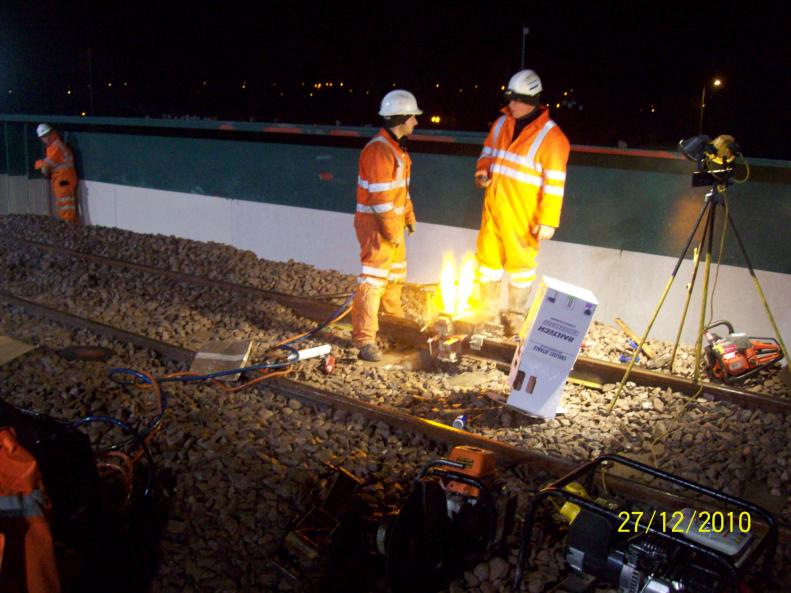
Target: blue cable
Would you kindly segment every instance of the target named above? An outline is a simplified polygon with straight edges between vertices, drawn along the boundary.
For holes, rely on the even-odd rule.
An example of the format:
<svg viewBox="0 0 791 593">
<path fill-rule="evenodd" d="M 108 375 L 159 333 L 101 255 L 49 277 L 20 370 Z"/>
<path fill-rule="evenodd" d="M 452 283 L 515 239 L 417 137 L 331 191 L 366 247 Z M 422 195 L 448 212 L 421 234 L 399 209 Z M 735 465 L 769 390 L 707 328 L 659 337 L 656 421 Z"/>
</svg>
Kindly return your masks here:
<svg viewBox="0 0 791 593">
<path fill-rule="evenodd" d="M 146 487 L 143 494 L 144 497 L 148 496 L 150 492 L 153 480 L 153 470 L 154 464 L 152 456 L 148 447 L 140 433 L 125 422 L 109 416 L 88 416 L 71 423 L 74 428 L 91 423 L 98 422 L 117 426 L 132 435 L 133 439 L 137 441 L 144 453 L 148 462 L 148 467 Z M 118 448 L 116 445 L 110 449 Z"/>
</svg>

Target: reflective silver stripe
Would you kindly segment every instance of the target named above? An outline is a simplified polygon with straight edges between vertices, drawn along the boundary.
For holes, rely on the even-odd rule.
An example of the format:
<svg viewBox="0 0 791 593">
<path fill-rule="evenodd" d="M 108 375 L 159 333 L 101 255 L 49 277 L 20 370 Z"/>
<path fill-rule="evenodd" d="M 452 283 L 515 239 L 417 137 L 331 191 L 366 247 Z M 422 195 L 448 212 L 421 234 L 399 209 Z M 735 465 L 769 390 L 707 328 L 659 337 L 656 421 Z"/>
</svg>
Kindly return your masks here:
<svg viewBox="0 0 791 593">
<path fill-rule="evenodd" d="M 390 182 L 371 183 L 359 177 L 358 178 L 358 185 L 370 193 L 377 193 L 399 188 L 406 186 L 408 182 L 406 180 L 400 179 Z"/>
<path fill-rule="evenodd" d="M 396 207 L 395 206 L 394 211 L 397 215 L 403 215 L 405 211 L 405 208 L 403 207 Z"/>
<path fill-rule="evenodd" d="M 357 204 L 356 208 L 357 212 L 366 213 L 383 213 L 388 211 L 393 210 L 393 205 L 391 201 L 387 203 L 379 204 L 378 205 L 368 206 Z"/>
<path fill-rule="evenodd" d="M 558 181 L 565 181 L 566 177 L 566 173 L 562 171 L 550 170 L 546 170 L 545 175 L 546 179 Z"/>
<path fill-rule="evenodd" d="M 530 149 L 527 154 L 527 157 L 531 162 L 535 160 L 535 156 L 537 152 L 544 140 L 549 131 L 556 125 L 552 120 L 548 120 L 544 125 L 534 140 L 532 144 Z"/>
<path fill-rule="evenodd" d="M 18 495 L 0 496 L 0 517 L 29 517 L 42 516 L 46 498 L 44 494 L 41 490 L 36 490 L 26 495 Z"/>
<path fill-rule="evenodd" d="M 397 179 L 399 179 L 403 176 L 404 166 L 404 162 L 400 156 L 388 141 L 387 139 L 382 136 L 378 135 L 372 138 L 368 145 L 374 142 L 379 142 L 383 143 L 390 149 L 394 156 L 398 164 Z"/>
<path fill-rule="evenodd" d="M 406 272 L 402 273 L 397 273 L 399 274 L 391 273 L 387 278 L 391 281 L 395 281 L 404 280 L 407 276 Z"/>
<path fill-rule="evenodd" d="M 535 164 L 526 157 L 521 156 L 516 153 L 504 150 L 495 150 L 494 153 L 495 158 L 500 158 L 531 169 L 535 168 Z"/>
<path fill-rule="evenodd" d="M 493 151 L 493 149 L 489 147 L 485 146 L 484 147 L 479 158 L 483 158 L 492 155 Z"/>
<path fill-rule="evenodd" d="M 386 269 L 372 267 L 363 265 L 362 268 L 362 274 L 364 275 L 375 276 L 381 278 L 385 278 L 388 276 L 389 270 L 385 268 Z"/>
<path fill-rule="evenodd" d="M 522 281 L 517 281 L 512 279 L 509 283 L 509 285 L 518 288 L 526 288 L 531 286 L 534 282 L 536 278 L 531 278 L 533 279 Z"/>
<path fill-rule="evenodd" d="M 385 279 L 380 279 L 368 277 L 358 277 L 357 281 L 359 285 L 364 283 L 379 287 L 386 286 L 388 281 Z"/>
<path fill-rule="evenodd" d="M 407 181 L 402 179 L 399 179 L 391 182 L 377 183 L 369 184 L 368 189 L 369 193 L 378 193 L 395 189 L 406 187 Z"/>
<path fill-rule="evenodd" d="M 503 276 L 504 270 L 502 269 L 493 269 L 483 266 L 479 266 L 479 274 L 481 281 L 485 283 L 490 282 L 497 282 L 501 280 Z"/>
<path fill-rule="evenodd" d="M 542 189 L 545 195 L 552 195 L 556 196 L 563 197 L 564 193 L 564 187 L 559 186 L 544 185 Z"/>
<path fill-rule="evenodd" d="M 493 144 L 496 146 L 502 127 L 506 120 L 506 116 L 502 115 L 496 122 L 493 137 Z"/>
<path fill-rule="evenodd" d="M 527 279 L 533 279 L 536 277 L 536 273 L 535 269 L 530 269 L 528 270 L 511 272 L 511 280 L 519 280 L 523 281 Z"/>
<path fill-rule="evenodd" d="M 390 267 L 392 271 L 393 270 L 404 268 L 406 268 L 407 264 L 406 261 L 402 261 L 404 262 L 393 262 Z"/>
<path fill-rule="evenodd" d="M 542 178 L 537 175 L 530 175 L 500 164 L 497 164 L 492 167 L 492 172 L 500 174 L 537 187 L 542 187 Z"/>
</svg>

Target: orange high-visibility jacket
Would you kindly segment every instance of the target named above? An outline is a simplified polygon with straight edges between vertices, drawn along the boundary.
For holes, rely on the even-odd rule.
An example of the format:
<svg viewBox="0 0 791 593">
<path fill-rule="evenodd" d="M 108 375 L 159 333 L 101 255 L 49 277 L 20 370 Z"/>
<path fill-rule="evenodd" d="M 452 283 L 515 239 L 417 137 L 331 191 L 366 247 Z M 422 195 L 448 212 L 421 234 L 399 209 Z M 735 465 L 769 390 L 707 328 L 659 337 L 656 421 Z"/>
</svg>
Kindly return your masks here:
<svg viewBox="0 0 791 593">
<path fill-rule="evenodd" d="M 362 277 L 379 279 L 382 285 L 387 279 L 396 280 L 404 278 L 390 278 L 392 266 L 399 268 L 398 276 L 406 276 L 404 244 L 403 238 L 405 225 L 416 223 L 409 188 L 411 159 L 385 129 L 381 129 L 363 149 L 359 160 L 356 211 L 354 225 L 361 248 Z M 398 247 L 394 247 L 393 242 L 398 243 Z"/>
<path fill-rule="evenodd" d="M 51 184 L 56 203 L 57 215 L 62 219 L 76 222 L 76 196 L 77 178 L 72 151 L 60 138 L 57 132 L 52 132 L 54 136 L 54 141 L 46 147 L 46 158 L 36 161 L 35 169 L 47 169 L 51 178 Z"/>
<path fill-rule="evenodd" d="M 44 492 L 40 473 L 35 459 L 19 442 L 13 429 L 6 427 L 0 429 L 0 531 L 4 537 L 2 565 L 0 576 L 3 585 L 0 589 L 30 593 L 57 593 L 60 589 L 52 537 L 47 519 L 50 505 Z"/>
<path fill-rule="evenodd" d="M 53 142 L 46 147 L 46 158 L 36 161 L 35 168 L 40 169 L 47 167 L 53 180 L 70 175 L 76 176 L 73 154 L 71 150 L 60 138 L 57 132 L 52 132 L 54 138 Z"/>
<path fill-rule="evenodd" d="M 570 146 L 567 137 L 551 119 L 547 108 L 539 105 L 540 115 L 523 129 L 517 138 L 513 139 L 516 120 L 510 114 L 506 108 L 490 130 L 477 164 L 476 171 L 485 171 L 492 180 L 485 193 L 484 207 L 477 251 L 480 266 L 501 271 L 504 263 L 509 272 L 534 268 L 539 243 L 532 230 L 539 224 L 555 227 L 559 226 Z"/>
</svg>

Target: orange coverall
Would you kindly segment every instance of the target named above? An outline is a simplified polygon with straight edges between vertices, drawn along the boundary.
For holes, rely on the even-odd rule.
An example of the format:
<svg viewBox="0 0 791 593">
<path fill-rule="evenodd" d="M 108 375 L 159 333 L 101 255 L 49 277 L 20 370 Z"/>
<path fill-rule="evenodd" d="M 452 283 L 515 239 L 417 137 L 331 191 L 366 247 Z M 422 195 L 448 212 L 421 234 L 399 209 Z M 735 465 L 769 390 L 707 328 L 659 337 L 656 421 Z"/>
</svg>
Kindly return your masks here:
<svg viewBox="0 0 791 593">
<path fill-rule="evenodd" d="M 475 170 L 486 172 L 492 181 L 485 193 L 481 225 L 477 239 L 476 252 L 481 282 L 500 282 L 504 269 L 510 273 L 509 284 L 517 288 L 529 288 L 535 278 L 536 258 L 539 248 L 539 240 L 533 230 L 538 225 L 559 226 L 570 146 L 567 137 L 550 118 L 547 107 L 539 106 L 540 114 L 522 130 L 518 137 L 512 140 L 516 121 L 505 107 L 501 117 L 492 125 Z"/>
<path fill-rule="evenodd" d="M 394 139 L 384 127 L 369 142 L 361 152 L 358 171 L 357 202 L 354 226 L 360 246 L 361 271 L 354 297 L 352 310 L 353 342 L 357 347 L 374 342 L 378 331 L 378 313 L 381 304 L 383 314 L 403 315 L 400 301 L 403 284 L 407 274 L 404 235 L 405 225 L 414 225 L 416 221 L 409 192 L 411 160 L 407 152 Z"/>
<path fill-rule="evenodd" d="M 72 151 L 60 138 L 56 131 L 50 132 L 53 137 L 51 142 L 46 146 L 46 157 L 36 161 L 35 168 L 51 178 L 51 185 L 56 204 L 56 212 L 59 219 L 75 223 L 79 222 L 77 211 L 76 191 L 77 185 L 77 178 Z"/>
<path fill-rule="evenodd" d="M 5 427 L 0 429 L 0 515 L 0 532 L 4 537 L 2 555 L 2 584 L 0 590 L 30 593 L 56 593 L 61 590 L 55 557 L 52 536 L 46 516 L 49 512 L 50 504 L 43 490 L 42 479 L 35 459 L 19 442 L 13 429 Z"/>
</svg>

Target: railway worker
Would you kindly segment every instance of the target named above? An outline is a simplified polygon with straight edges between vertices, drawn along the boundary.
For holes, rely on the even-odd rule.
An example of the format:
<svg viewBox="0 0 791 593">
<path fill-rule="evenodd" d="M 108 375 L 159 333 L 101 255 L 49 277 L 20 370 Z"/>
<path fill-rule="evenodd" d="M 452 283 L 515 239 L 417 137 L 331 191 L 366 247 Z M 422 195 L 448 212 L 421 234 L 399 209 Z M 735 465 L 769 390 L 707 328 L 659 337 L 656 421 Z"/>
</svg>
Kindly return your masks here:
<svg viewBox="0 0 791 593">
<path fill-rule="evenodd" d="M 509 272 L 508 311 L 505 321 L 508 333 L 517 332 L 526 314 L 531 287 L 536 277 L 536 258 L 542 241 L 550 239 L 559 225 L 570 145 L 566 136 L 550 118 L 548 108 L 540 104 L 541 80 L 533 70 L 522 70 L 512 76 L 504 95 L 506 106 L 501 110 L 503 114 L 492 125 L 476 165 L 475 184 L 485 190 L 481 225 L 477 239 L 476 250 L 481 296 L 489 315 L 496 320 L 499 316 L 500 288 L 504 271 Z"/>
<path fill-rule="evenodd" d="M 364 146 L 359 159 L 354 226 L 360 246 L 360 257 L 362 268 L 352 306 L 353 343 L 359 350 L 359 358 L 369 361 L 380 361 L 383 355 L 376 343 L 379 311 L 386 314 L 402 316 L 401 292 L 407 273 L 404 238 L 405 230 L 411 235 L 415 231 L 416 221 L 409 193 L 411 161 L 407 151 L 406 140 L 417 125 L 417 116 L 422 114 L 412 93 L 400 89 L 389 92 L 382 99 L 379 114 L 383 119 L 382 129 Z"/>
<path fill-rule="evenodd" d="M 77 178 L 72 150 L 61 140 L 58 133 L 48 124 L 42 123 L 37 126 L 37 134 L 47 149 L 45 158 L 36 161 L 35 168 L 41 171 L 43 175 L 50 178 L 52 190 L 55 200 L 57 218 L 72 223 L 79 223 L 76 194 L 77 184 Z"/>
</svg>

